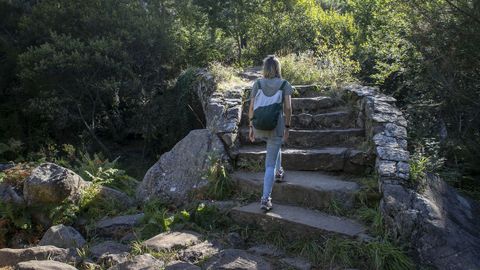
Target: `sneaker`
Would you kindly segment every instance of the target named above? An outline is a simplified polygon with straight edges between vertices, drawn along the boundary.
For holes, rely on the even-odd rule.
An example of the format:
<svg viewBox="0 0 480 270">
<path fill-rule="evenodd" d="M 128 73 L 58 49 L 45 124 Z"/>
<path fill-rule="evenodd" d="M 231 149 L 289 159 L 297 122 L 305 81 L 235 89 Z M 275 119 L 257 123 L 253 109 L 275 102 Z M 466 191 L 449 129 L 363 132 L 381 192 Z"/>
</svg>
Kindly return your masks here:
<svg viewBox="0 0 480 270">
<path fill-rule="evenodd" d="M 284 178 L 285 172 L 282 167 L 280 170 L 275 173 L 275 182 L 284 182 Z"/>
<path fill-rule="evenodd" d="M 265 199 L 262 198 L 261 201 L 261 209 L 265 211 L 268 211 L 272 209 L 273 207 L 272 203 L 271 202 L 271 198 Z"/>
</svg>

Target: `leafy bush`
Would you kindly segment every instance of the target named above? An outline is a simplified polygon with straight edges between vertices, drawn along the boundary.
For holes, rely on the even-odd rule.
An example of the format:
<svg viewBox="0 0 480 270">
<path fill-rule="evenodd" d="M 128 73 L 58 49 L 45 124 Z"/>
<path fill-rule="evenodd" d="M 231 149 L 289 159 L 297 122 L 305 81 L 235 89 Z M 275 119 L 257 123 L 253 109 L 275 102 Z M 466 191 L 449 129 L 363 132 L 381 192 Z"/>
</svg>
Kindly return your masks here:
<svg viewBox="0 0 480 270">
<path fill-rule="evenodd" d="M 279 58 L 282 65 L 282 74 L 284 78 L 288 80 L 293 84 L 318 84 L 325 87 L 333 88 L 337 88 L 347 83 L 355 81 L 355 73 L 359 71 L 358 63 L 349 59 L 347 53 L 340 51 L 342 50 L 336 51 L 325 50 L 319 57 L 311 53 L 302 53 L 298 55 L 292 54 Z"/>
<path fill-rule="evenodd" d="M 422 183 L 425 179 L 427 171 L 428 164 L 429 162 L 429 158 L 425 156 L 420 153 L 414 153 L 411 157 L 409 162 L 410 168 L 410 179 L 416 183 Z"/>
<path fill-rule="evenodd" d="M 100 154 L 95 153 L 93 157 L 86 153 L 82 153 L 81 158 L 77 161 L 78 165 L 75 169 L 85 180 L 93 182 L 93 183 L 106 186 L 120 190 L 131 196 L 134 195 L 138 182 L 133 178 L 129 176 L 122 170 L 117 168 L 118 158 L 112 161 L 105 158 Z"/>
</svg>

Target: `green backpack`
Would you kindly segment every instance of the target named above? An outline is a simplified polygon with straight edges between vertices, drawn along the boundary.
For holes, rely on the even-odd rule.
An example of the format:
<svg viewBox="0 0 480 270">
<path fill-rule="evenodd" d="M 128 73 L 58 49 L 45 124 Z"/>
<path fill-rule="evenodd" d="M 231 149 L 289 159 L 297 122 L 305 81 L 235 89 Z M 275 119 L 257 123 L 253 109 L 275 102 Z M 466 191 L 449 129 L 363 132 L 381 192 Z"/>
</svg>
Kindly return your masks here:
<svg viewBox="0 0 480 270">
<path fill-rule="evenodd" d="M 271 130 L 275 129 L 277 125 L 278 119 L 283 110 L 283 91 L 287 81 L 284 80 L 279 90 L 272 96 L 266 96 L 263 92 L 260 81 L 258 81 L 258 90 L 254 99 L 254 111 L 252 121 L 255 128 L 259 130 Z"/>
</svg>

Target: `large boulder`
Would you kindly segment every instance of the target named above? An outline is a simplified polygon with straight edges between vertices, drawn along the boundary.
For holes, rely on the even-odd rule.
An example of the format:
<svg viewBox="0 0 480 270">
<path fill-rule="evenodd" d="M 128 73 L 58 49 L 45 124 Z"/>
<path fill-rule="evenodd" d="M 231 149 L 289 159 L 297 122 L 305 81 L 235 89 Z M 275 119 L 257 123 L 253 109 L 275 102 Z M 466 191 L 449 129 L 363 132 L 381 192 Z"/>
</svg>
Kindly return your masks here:
<svg viewBox="0 0 480 270">
<path fill-rule="evenodd" d="M 70 170 L 53 163 L 44 163 L 33 170 L 31 175 L 25 180 L 23 190 L 25 200 L 29 205 L 54 204 L 59 204 L 66 200 L 76 201 L 80 198 L 81 190 L 86 187 L 85 181 L 77 174 Z"/>
<path fill-rule="evenodd" d="M 79 257 L 73 249 L 68 249 L 60 248 L 53 246 L 38 246 L 34 247 L 20 249 L 14 249 L 8 248 L 0 249 L 0 267 L 9 266 L 15 265 L 20 262 L 32 260 L 52 260 L 64 262 L 75 262 L 79 261 Z"/>
<path fill-rule="evenodd" d="M 62 248 L 77 248 L 81 247 L 86 244 L 86 241 L 80 233 L 71 226 L 67 226 L 60 224 L 61 225 L 56 225 L 49 228 L 42 238 L 38 244 L 42 246 L 51 245 Z"/>
<path fill-rule="evenodd" d="M 148 170 L 142 182 L 137 189 L 137 199 L 145 201 L 155 197 L 168 198 L 174 202 L 180 204 L 185 203 L 188 199 L 189 194 L 194 190 L 205 186 L 209 182 L 204 176 L 205 172 L 209 165 L 209 155 L 215 154 L 223 158 L 227 157 L 224 146 L 218 136 L 206 129 L 192 130 L 188 135 L 175 145 L 172 150 L 162 155 L 159 161 Z"/>
<path fill-rule="evenodd" d="M 480 269 L 480 205 L 476 202 L 462 196 L 454 189 L 437 176 L 433 175 L 428 175 L 423 192 L 420 193 L 397 184 L 383 184 L 382 189 L 384 196 L 381 204 L 385 219 L 392 231 L 405 241 L 410 243 L 422 263 L 435 266 L 435 268 L 448 270 L 459 269 Z"/>
</svg>

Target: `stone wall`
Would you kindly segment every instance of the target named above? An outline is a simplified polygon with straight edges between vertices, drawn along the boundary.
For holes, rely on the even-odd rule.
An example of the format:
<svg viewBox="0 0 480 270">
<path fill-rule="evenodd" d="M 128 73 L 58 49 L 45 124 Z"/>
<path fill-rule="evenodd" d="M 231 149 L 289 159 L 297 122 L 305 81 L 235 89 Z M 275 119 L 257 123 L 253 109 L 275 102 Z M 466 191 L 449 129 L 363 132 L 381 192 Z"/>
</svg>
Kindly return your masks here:
<svg viewBox="0 0 480 270">
<path fill-rule="evenodd" d="M 238 131 L 238 127 L 240 122 L 242 110 L 242 98 L 245 85 L 241 83 L 237 85 L 233 85 L 227 89 L 219 89 L 214 77 L 207 70 L 200 70 L 197 74 L 197 78 L 193 86 L 200 100 L 205 115 L 206 123 L 206 128 L 220 137 L 227 148 L 232 147 L 237 137 Z"/>
<path fill-rule="evenodd" d="M 353 101 L 358 110 L 358 122 L 364 122 L 367 136 L 376 155 L 375 169 L 378 176 L 380 190 L 382 194 L 381 207 L 382 215 L 389 231 L 396 238 L 410 246 L 413 253 L 422 264 L 429 265 L 439 269 L 480 269 L 480 213 L 480 207 L 477 203 L 462 196 L 436 175 L 427 175 L 426 183 L 421 191 L 415 189 L 409 178 L 409 153 L 407 149 L 407 123 L 401 111 L 394 106 L 395 99 L 378 93 L 374 88 L 356 85 L 345 87 L 347 98 Z"/>
</svg>

